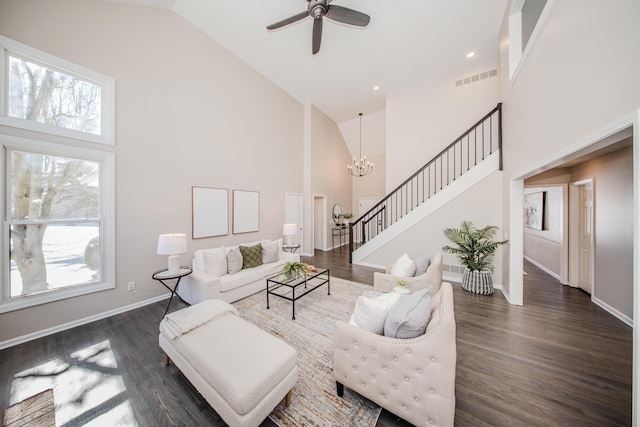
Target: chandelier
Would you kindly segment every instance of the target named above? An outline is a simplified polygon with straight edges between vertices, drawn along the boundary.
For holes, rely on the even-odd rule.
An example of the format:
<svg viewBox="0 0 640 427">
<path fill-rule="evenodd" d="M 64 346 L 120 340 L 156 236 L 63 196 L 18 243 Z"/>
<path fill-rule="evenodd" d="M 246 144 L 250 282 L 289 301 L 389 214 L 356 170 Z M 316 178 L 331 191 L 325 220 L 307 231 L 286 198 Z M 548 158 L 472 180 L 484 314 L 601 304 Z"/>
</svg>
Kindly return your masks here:
<svg viewBox="0 0 640 427">
<path fill-rule="evenodd" d="M 348 172 L 352 175 L 356 177 L 361 177 L 365 176 L 369 174 L 373 171 L 373 163 L 366 161 L 366 156 L 362 157 L 362 113 L 359 113 L 360 119 L 360 144 L 359 161 L 354 156 L 353 160 L 353 164 L 347 166 Z"/>
</svg>

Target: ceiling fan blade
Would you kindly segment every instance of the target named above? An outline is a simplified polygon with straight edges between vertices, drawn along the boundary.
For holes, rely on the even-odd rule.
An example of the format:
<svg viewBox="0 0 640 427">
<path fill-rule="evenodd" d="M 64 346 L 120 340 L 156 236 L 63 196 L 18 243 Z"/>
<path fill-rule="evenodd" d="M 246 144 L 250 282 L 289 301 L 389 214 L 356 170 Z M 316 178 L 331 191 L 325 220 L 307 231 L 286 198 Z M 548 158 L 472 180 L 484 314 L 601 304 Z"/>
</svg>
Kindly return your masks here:
<svg viewBox="0 0 640 427">
<path fill-rule="evenodd" d="M 318 19 L 314 19 L 313 29 L 312 44 L 312 53 L 315 54 L 319 52 L 321 43 L 322 35 L 323 22 L 322 17 Z"/>
<path fill-rule="evenodd" d="M 370 21 L 370 17 L 367 15 L 361 12 L 347 8 L 335 5 L 330 5 L 325 15 L 326 17 L 335 21 L 351 25 L 358 26 L 362 27 L 367 26 Z"/>
<path fill-rule="evenodd" d="M 307 9 L 307 11 L 297 14 L 285 19 L 278 22 L 270 25 L 266 27 L 268 30 L 272 30 L 280 28 L 284 26 L 292 24 L 305 18 L 309 16 L 309 12 Z"/>
</svg>

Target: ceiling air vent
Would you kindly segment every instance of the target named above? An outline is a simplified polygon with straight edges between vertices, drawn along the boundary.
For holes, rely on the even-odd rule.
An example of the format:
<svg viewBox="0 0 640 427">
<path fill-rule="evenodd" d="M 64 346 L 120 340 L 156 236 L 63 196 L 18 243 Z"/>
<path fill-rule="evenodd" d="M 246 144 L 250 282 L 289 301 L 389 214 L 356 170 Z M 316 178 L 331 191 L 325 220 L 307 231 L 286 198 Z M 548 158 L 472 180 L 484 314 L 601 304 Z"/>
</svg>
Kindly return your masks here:
<svg viewBox="0 0 640 427">
<path fill-rule="evenodd" d="M 456 86 L 460 86 L 475 82 L 491 77 L 497 76 L 497 69 L 494 69 L 489 71 L 480 73 L 472 76 L 461 79 L 456 81 Z"/>
</svg>

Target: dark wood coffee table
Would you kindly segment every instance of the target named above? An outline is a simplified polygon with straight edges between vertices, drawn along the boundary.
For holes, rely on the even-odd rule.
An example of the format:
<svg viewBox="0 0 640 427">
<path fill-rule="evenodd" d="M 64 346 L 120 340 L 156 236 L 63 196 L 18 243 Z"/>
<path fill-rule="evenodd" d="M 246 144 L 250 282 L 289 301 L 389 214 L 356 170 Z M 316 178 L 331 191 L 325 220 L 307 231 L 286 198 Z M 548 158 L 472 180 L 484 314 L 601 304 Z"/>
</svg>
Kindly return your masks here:
<svg viewBox="0 0 640 427">
<path fill-rule="evenodd" d="M 279 274 L 267 279 L 267 309 L 269 309 L 269 296 L 273 295 L 287 300 L 292 301 L 292 320 L 295 320 L 295 302 L 302 297 L 325 284 L 327 284 L 327 294 L 330 295 L 330 273 L 329 269 L 318 269 L 317 272 L 308 272 L 306 276 L 287 279 L 284 276 Z"/>
</svg>

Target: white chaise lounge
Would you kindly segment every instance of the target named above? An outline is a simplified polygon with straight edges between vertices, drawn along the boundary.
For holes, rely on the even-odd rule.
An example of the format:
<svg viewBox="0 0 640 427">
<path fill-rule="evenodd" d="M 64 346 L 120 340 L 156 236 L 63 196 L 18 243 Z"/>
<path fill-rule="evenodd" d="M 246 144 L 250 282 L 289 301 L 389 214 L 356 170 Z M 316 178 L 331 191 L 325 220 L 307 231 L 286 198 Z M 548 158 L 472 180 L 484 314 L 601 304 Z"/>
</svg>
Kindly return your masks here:
<svg viewBox="0 0 640 427">
<path fill-rule="evenodd" d="M 297 351 L 287 343 L 239 317 L 235 308 L 226 302 L 218 300 L 209 300 L 167 315 L 160 324 L 159 344 L 165 353 L 165 363 L 172 361 L 229 426 L 258 426 L 284 398 L 288 407 L 290 400 L 290 392 L 297 380 L 298 370 L 296 363 Z"/>
</svg>

